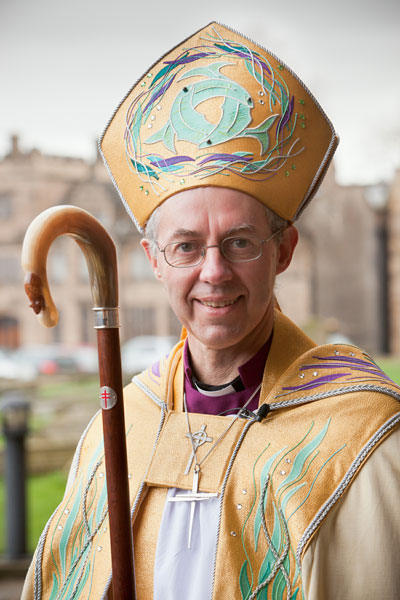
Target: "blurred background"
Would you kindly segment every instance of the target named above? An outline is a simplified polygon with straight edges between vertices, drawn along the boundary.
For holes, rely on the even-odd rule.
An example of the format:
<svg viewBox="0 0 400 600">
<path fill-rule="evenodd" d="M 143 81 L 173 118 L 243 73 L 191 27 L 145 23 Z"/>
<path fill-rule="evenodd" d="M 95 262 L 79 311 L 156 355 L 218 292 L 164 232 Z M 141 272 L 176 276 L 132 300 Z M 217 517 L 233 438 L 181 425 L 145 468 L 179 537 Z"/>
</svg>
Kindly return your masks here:
<svg viewBox="0 0 400 600">
<path fill-rule="evenodd" d="M 129 219 L 97 153 L 96 141 L 122 97 L 160 55 L 212 20 L 226 24 L 262 44 L 291 66 L 317 97 L 342 139 L 324 184 L 298 224 L 301 238 L 291 269 L 278 279 L 276 294 L 283 310 L 319 342 L 351 341 L 373 354 L 393 378 L 400 382 L 400 86 L 398 59 L 400 55 L 399 4 L 396 0 L 338 0 L 334 3 L 323 0 L 288 1 L 282 4 L 258 0 L 190 3 L 180 0 L 156 4 L 129 1 L 75 0 L 0 0 L 0 401 L 3 407 L 3 425 L 0 437 L 0 557 L 0 598 L 18 598 L 26 558 L 35 546 L 42 527 L 61 497 L 70 460 L 80 434 L 98 406 L 97 360 L 87 268 L 79 248 L 70 239 L 57 239 L 47 260 L 51 289 L 60 314 L 59 326 L 48 331 L 40 326 L 27 306 L 20 263 L 21 242 L 28 225 L 40 211 L 57 204 L 73 204 L 88 210 L 102 222 L 115 241 L 118 252 L 123 353 L 125 381 L 168 351 L 181 330 L 162 290 L 155 280 L 139 245 L 140 237 Z M 26 447 L 27 535 L 24 551 L 9 548 L 6 517 L 7 494 L 2 476 L 7 458 L 8 412 L 10 404 L 27 407 L 19 435 Z"/>
</svg>

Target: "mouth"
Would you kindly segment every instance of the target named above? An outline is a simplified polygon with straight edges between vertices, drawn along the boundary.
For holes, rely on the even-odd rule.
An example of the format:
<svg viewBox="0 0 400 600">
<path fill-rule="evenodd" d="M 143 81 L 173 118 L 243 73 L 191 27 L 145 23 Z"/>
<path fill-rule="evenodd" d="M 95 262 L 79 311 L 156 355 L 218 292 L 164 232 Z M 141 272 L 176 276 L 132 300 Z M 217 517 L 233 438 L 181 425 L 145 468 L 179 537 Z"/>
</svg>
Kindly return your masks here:
<svg viewBox="0 0 400 600">
<path fill-rule="evenodd" d="M 239 297 L 236 298 L 231 300 L 219 301 L 203 300 L 199 300 L 200 304 L 201 304 L 208 307 L 215 308 L 222 308 L 233 305 L 234 304 L 239 301 Z"/>
</svg>

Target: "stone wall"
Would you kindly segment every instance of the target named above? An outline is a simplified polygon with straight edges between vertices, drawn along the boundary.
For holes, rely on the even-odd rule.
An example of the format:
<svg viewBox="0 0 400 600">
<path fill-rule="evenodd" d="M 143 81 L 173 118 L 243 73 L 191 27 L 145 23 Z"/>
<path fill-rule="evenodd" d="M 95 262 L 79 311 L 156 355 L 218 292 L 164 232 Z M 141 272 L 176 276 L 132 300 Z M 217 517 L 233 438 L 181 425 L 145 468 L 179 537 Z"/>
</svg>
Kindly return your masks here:
<svg viewBox="0 0 400 600">
<path fill-rule="evenodd" d="M 20 265 L 21 246 L 26 229 L 35 216 L 48 207 L 64 204 L 76 205 L 89 211 L 108 229 L 117 247 L 119 269 L 121 320 L 122 326 L 121 333 L 122 340 L 141 334 L 176 334 L 180 329 L 175 319 L 171 317 L 165 294 L 155 279 L 140 247 L 140 237 L 126 213 L 101 161 L 92 164 L 79 159 L 45 156 L 36 151 L 25 154 L 20 152 L 14 139 L 13 151 L 0 162 L 0 283 L 1 287 L 0 304 L 0 332 L 3 319 L 3 330 L 9 322 L 18 323 L 17 339 L 19 344 L 48 343 L 55 341 L 70 344 L 95 342 L 95 333 L 92 326 L 91 297 L 87 270 L 82 253 L 74 242 L 66 237 L 58 238 L 51 247 L 48 259 L 48 273 L 51 291 L 60 314 L 60 323 L 55 329 L 47 330 L 39 325 L 28 306 L 28 301 L 23 290 L 23 274 Z M 8 343 L 5 333 L 2 340 L 12 346 L 16 343 Z"/>
<path fill-rule="evenodd" d="M 52 330 L 42 328 L 28 309 L 23 287 L 23 275 L 19 265 L 22 240 L 28 225 L 37 214 L 48 207 L 61 204 L 78 205 L 95 215 L 109 231 L 116 243 L 119 269 L 122 340 L 141 334 L 165 335 L 179 333 L 179 326 L 169 307 L 165 293 L 154 277 L 139 244 L 140 236 L 128 217 L 100 159 L 92 163 L 76 158 L 45 156 L 36 151 L 22 153 L 14 137 L 11 152 L 0 163 L 0 344 L 12 345 L 58 341 L 70 344 L 94 342 L 95 338 L 92 326 L 91 300 L 87 271 L 81 251 L 70 239 L 60 238 L 52 246 L 48 261 L 49 278 L 52 292 L 60 313 L 60 324 Z M 276 292 L 283 309 L 301 326 L 305 327 L 321 342 L 327 341 L 333 329 L 374 354 L 385 350 L 384 314 L 386 281 L 382 281 L 382 247 L 380 235 L 382 216 L 367 200 L 369 188 L 358 186 L 341 186 L 336 183 L 332 166 L 321 188 L 298 222 L 300 240 L 291 268 L 278 278 Z M 400 220 L 400 177 L 398 173 L 390 198 L 390 257 L 398 256 Z M 400 266 L 398 259 L 392 258 L 390 269 L 391 292 L 390 313 L 395 329 L 399 332 Z M 399 336 L 392 334 L 392 349 L 400 350 Z"/>
<path fill-rule="evenodd" d="M 380 254 L 377 213 L 366 200 L 366 188 L 359 186 L 340 186 L 336 184 L 332 168 L 317 195 L 299 219 L 300 242 L 296 253 L 301 256 L 299 262 L 295 260 L 287 272 L 281 276 L 281 305 L 295 321 L 306 328 L 311 325 L 310 320 L 318 323 L 319 342 L 329 341 L 332 335 L 340 335 L 372 353 L 383 352 L 382 327 L 382 317 L 380 303 L 380 280 L 377 268 Z"/>
<path fill-rule="evenodd" d="M 396 174 L 390 190 L 388 204 L 388 266 L 389 290 L 389 311 L 390 333 L 390 348 L 393 353 L 400 354 L 400 169 Z"/>
</svg>

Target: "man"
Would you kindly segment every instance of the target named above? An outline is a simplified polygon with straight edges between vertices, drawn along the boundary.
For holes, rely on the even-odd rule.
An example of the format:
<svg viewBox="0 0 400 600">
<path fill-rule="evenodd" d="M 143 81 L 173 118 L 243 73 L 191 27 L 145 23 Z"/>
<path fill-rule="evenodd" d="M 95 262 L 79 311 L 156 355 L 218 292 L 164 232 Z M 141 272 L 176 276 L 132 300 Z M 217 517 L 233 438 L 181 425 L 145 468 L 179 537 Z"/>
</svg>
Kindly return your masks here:
<svg viewBox="0 0 400 600">
<path fill-rule="evenodd" d="M 281 313 L 274 296 L 274 279 L 289 266 L 298 238 L 293 222 L 312 198 L 328 166 L 338 141 L 334 129 L 317 103 L 297 77 L 274 56 L 238 34 L 214 22 L 164 56 L 133 88 L 115 113 L 101 140 L 101 151 L 131 217 L 145 235 L 142 244 L 156 276 L 165 287 L 172 307 L 184 327 L 182 341 L 162 360 L 137 377 L 124 391 L 138 599 L 224 598 L 263 599 L 325 599 L 397 598 L 400 581 L 394 544 L 399 541 L 400 521 L 397 511 L 400 391 L 360 349 L 343 345 L 318 347 Z M 104 464 L 99 417 L 95 417 L 83 436 L 74 459 L 66 494 L 43 533 L 25 588 L 25 598 L 103 598 L 112 593 Z"/>
</svg>

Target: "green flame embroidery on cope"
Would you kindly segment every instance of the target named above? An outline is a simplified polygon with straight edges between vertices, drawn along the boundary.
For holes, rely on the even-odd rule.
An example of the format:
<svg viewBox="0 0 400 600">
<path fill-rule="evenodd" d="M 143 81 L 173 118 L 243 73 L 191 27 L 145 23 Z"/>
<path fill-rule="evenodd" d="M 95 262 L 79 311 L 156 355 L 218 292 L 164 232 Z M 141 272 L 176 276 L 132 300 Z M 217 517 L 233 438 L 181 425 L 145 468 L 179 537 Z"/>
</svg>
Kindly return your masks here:
<svg viewBox="0 0 400 600">
<path fill-rule="evenodd" d="M 104 456 L 103 441 L 98 446 L 91 460 L 86 473 L 82 473 L 76 481 L 74 487 L 68 496 L 62 502 L 63 509 L 58 518 L 50 530 L 51 539 L 52 577 L 53 581 L 49 600 L 66 600 L 72 598 L 76 600 L 81 598 L 86 585 L 85 597 L 90 594 L 96 551 L 94 547 L 94 538 L 99 542 L 104 534 L 102 528 L 108 512 L 106 479 L 103 472 L 99 474 L 99 467 L 103 464 Z"/>
<path fill-rule="evenodd" d="M 214 35 L 209 34 L 202 45 L 192 48 L 187 48 L 173 60 L 165 60 L 161 69 L 148 75 L 148 85 L 141 86 L 141 91 L 128 108 L 126 118 L 125 145 L 128 164 L 144 184 L 149 185 L 155 193 L 167 190 L 165 186 L 176 177 L 192 176 L 203 178 L 219 173 L 228 176 L 232 174 L 258 181 L 264 181 L 278 172 L 289 159 L 299 154 L 303 149 L 299 138 L 294 137 L 297 121 L 297 114 L 294 109 L 295 102 L 279 70 L 273 68 L 268 58 L 240 43 L 222 38 L 213 27 Z M 233 68 L 239 69 L 243 64 L 251 78 L 252 95 L 245 87 L 228 76 L 223 70 L 231 73 Z M 207 107 L 207 101 L 220 100 L 220 115 L 217 122 L 212 122 L 201 111 L 200 105 Z M 238 150 L 235 146 L 235 139 L 252 138 L 259 142 L 259 152 Z M 181 86 L 172 102 L 169 98 L 172 84 Z M 165 114 L 163 103 L 167 98 L 171 107 L 169 114 Z M 179 153 L 179 142 L 185 142 L 185 153 Z M 188 153 L 187 142 L 193 144 L 193 151 Z M 157 145 L 157 151 L 151 151 L 152 145 Z M 219 150 L 213 148 L 223 145 Z"/>
<path fill-rule="evenodd" d="M 269 443 L 257 459 L 253 469 L 254 499 L 249 512 L 245 519 L 242 530 L 242 543 L 245 557 L 239 576 L 239 583 L 242 600 L 253 598 L 260 600 L 282 600 L 287 597 L 292 600 L 304 598 L 301 581 L 300 567 L 290 541 L 288 527 L 289 521 L 308 500 L 317 481 L 328 464 L 345 447 L 345 443 L 327 456 L 323 450 L 323 442 L 328 432 L 331 421 L 330 417 L 323 427 L 312 437 L 314 421 L 300 440 L 291 448 L 283 447 L 268 458 L 261 469 L 259 487 L 256 483 L 255 472 L 256 465 L 269 448 Z M 258 574 L 254 570 L 246 547 L 245 530 L 251 527 L 250 519 L 254 510 L 253 535 L 255 552 L 260 551 L 259 544 L 261 535 L 265 536 L 268 548 Z M 267 505 L 271 507 L 269 514 L 273 514 L 273 527 L 268 531 L 266 520 Z M 257 486 L 260 492 L 258 496 Z"/>
</svg>

